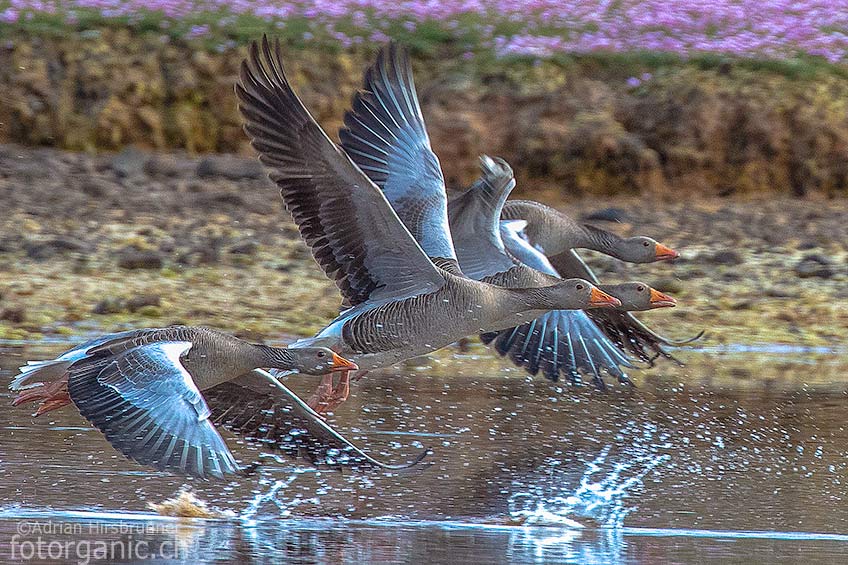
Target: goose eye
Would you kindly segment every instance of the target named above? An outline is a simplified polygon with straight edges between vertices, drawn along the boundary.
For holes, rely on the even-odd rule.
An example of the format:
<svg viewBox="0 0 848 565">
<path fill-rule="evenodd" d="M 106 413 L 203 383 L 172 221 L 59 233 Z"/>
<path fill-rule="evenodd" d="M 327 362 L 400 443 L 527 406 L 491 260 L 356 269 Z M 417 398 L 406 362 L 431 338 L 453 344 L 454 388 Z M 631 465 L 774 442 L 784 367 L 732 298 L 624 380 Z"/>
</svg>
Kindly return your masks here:
<svg viewBox="0 0 848 565">
<path fill-rule="evenodd" d="M 651 244 L 647 241 L 643 242 L 643 244 L 644 247 L 647 247 Z"/>
<path fill-rule="evenodd" d="M 637 291 L 639 292 L 643 292 L 645 289 L 645 287 L 640 285 L 641 286 L 637 286 Z"/>
<path fill-rule="evenodd" d="M 576 287 L 577 290 L 582 290 L 584 289 L 584 285 L 580 284 L 577 284 Z"/>
<path fill-rule="evenodd" d="M 322 351 L 319 351 L 317 354 L 318 357 L 321 358 L 325 357 L 326 355 L 326 353 Z"/>
</svg>

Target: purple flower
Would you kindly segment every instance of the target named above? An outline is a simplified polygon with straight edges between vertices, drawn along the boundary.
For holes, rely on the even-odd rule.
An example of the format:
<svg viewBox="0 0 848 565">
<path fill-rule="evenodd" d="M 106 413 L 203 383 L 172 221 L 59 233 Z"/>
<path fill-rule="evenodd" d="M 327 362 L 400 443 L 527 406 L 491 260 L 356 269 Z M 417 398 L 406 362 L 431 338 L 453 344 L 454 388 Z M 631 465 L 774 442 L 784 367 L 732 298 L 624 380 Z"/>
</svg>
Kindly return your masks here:
<svg viewBox="0 0 848 565">
<path fill-rule="evenodd" d="M 188 36 L 192 38 L 202 37 L 209 34 L 209 25 L 193 25 L 188 32 Z"/>
<path fill-rule="evenodd" d="M 18 10 L 12 7 L 7 8 L 7 9 L 0 13 L 0 22 L 7 23 L 16 23 L 19 18 L 19 14 Z"/>
<path fill-rule="evenodd" d="M 280 30 L 290 21 L 308 20 L 311 30 L 302 36 L 310 40 L 313 32 L 347 46 L 363 40 L 382 42 L 388 39 L 386 32 L 401 27 L 408 33 L 416 33 L 423 23 L 440 28 L 448 37 L 465 42 L 470 35 L 479 39 L 474 49 L 492 48 L 499 56 L 521 55 L 544 59 L 558 53 L 589 53 L 597 51 L 661 51 L 686 56 L 706 52 L 749 57 L 794 57 L 805 54 L 819 56 L 833 62 L 848 62 L 848 0 L 694 0 L 671 2 L 667 0 L 491 0 L 458 0 L 452 3 L 429 0 L 62 0 L 0 0 L 0 24 L 16 25 L 41 15 L 56 15 L 71 25 L 84 13 L 98 15 L 92 24 L 97 27 L 112 20 L 132 26 L 147 21 L 145 14 L 155 14 L 164 29 L 182 29 L 190 23 L 189 37 L 205 37 L 238 25 L 243 16 L 262 19 Z M 643 83 L 651 78 L 635 77 Z"/>
</svg>

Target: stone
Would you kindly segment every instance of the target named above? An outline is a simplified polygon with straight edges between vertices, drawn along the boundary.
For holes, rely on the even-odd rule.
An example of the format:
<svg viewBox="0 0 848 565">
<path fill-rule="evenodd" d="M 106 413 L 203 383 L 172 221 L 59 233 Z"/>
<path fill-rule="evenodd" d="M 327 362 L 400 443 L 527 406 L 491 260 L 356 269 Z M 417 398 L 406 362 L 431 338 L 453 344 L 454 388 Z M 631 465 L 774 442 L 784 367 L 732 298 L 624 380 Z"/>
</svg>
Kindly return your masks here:
<svg viewBox="0 0 848 565">
<path fill-rule="evenodd" d="M 823 278 L 831 278 L 835 273 L 831 262 L 823 256 L 816 254 L 811 254 L 804 257 L 798 262 L 794 268 L 795 274 L 800 278 L 810 278 L 814 277 Z"/>
<path fill-rule="evenodd" d="M 115 297 L 108 297 L 103 299 L 94 306 L 91 312 L 98 315 L 104 315 L 121 313 L 125 311 L 125 303 L 122 299 Z"/>
<path fill-rule="evenodd" d="M 236 254 L 251 255 L 255 254 L 258 249 L 258 243 L 252 240 L 247 240 L 238 243 L 230 247 L 228 251 L 232 254 Z"/>
<path fill-rule="evenodd" d="M 26 253 L 29 258 L 37 260 L 44 260 L 49 259 L 57 255 L 69 252 L 81 252 L 86 250 L 87 246 L 82 242 L 66 237 L 60 237 L 44 241 L 34 241 L 28 242 L 25 246 Z"/>
<path fill-rule="evenodd" d="M 13 307 L 0 310 L 0 320 L 6 321 L 10 322 L 14 324 L 18 324 L 23 323 L 26 319 L 26 312 L 23 307 L 17 306 L 19 307 Z"/>
<path fill-rule="evenodd" d="M 768 297 L 775 298 L 800 298 L 800 292 L 786 287 L 780 286 L 776 286 L 768 288 L 764 291 L 764 295 Z"/>
<path fill-rule="evenodd" d="M 710 255 L 702 256 L 706 262 L 717 265 L 726 265 L 731 266 L 738 265 L 744 262 L 744 260 L 738 252 L 731 250 L 722 250 Z"/>
<path fill-rule="evenodd" d="M 141 250 L 133 248 L 126 248 L 119 253 L 118 262 L 118 266 L 125 269 L 158 269 L 162 268 L 164 261 L 161 255 L 157 252 L 149 250 Z"/>
<path fill-rule="evenodd" d="M 135 312 L 147 307 L 159 307 L 161 304 L 161 298 L 159 295 L 151 294 L 141 294 L 131 297 L 126 303 L 126 308 L 131 312 Z"/>
<path fill-rule="evenodd" d="M 110 162 L 110 167 L 119 177 L 124 178 L 132 177 L 144 174 L 146 165 L 151 160 L 151 155 L 132 146 L 128 146 L 113 157 Z"/>
</svg>

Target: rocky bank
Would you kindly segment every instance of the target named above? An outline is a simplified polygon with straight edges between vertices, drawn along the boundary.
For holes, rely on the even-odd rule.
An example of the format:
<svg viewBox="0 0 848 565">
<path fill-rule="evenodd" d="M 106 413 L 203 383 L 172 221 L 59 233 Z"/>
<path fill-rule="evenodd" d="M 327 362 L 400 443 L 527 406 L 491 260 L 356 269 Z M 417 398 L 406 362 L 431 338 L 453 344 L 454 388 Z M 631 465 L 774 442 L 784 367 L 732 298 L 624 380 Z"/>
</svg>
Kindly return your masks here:
<svg viewBox="0 0 848 565">
<path fill-rule="evenodd" d="M 283 207 L 277 191 L 254 160 L 231 155 L 190 156 L 183 152 L 153 153 L 135 149 L 99 156 L 55 150 L 0 145 L 0 201 L 5 209 L 0 219 L 0 339 L 26 339 L 176 323 L 207 324 L 251 338 L 279 340 L 316 331 L 337 313 L 340 301 L 336 288 L 319 272 Z M 641 279 L 680 298 L 678 308 L 642 314 L 656 330 L 679 338 L 707 329 L 704 345 L 775 343 L 812 346 L 844 344 L 848 315 L 843 306 L 848 295 L 846 199 L 774 197 L 695 198 L 648 194 L 640 197 L 562 199 L 548 202 L 621 234 L 648 234 L 681 250 L 684 257 L 670 264 L 627 265 L 589 254 L 590 262 L 606 281 Z"/>
</svg>

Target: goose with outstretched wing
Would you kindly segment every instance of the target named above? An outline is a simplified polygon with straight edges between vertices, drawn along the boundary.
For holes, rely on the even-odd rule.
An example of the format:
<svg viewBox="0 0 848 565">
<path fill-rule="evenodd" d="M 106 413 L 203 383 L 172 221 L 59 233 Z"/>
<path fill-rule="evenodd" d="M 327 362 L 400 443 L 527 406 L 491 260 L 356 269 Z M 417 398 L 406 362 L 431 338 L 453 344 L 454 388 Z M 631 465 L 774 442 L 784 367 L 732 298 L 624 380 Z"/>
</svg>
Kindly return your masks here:
<svg viewBox="0 0 848 565">
<path fill-rule="evenodd" d="M 515 183 L 512 170 L 505 161 L 484 156 L 480 158 L 481 176 L 470 188 L 449 202 L 449 218 L 461 268 L 471 276 L 488 282 L 510 286 L 537 286 L 551 283 L 559 278 L 543 256 L 535 257 L 531 254 L 510 253 L 506 246 L 515 235 L 512 231 L 505 231 L 500 221 L 501 211 Z M 590 376 L 597 386 L 604 387 L 602 373 L 608 373 L 623 382 L 629 382 L 625 370 L 634 366 L 624 352 L 605 336 L 583 310 L 563 309 L 547 312 L 539 312 L 537 317 L 508 329 L 480 334 L 484 343 L 491 344 L 498 353 L 509 357 L 514 363 L 535 374 L 541 371 L 547 378 L 556 381 L 562 376 L 578 382 L 582 374 Z M 599 288 L 619 299 L 623 303 L 615 308 L 645 309 L 674 305 L 674 299 L 654 290 L 643 283 L 633 282 Z M 524 227 L 512 221 L 509 228 Z"/>
<path fill-rule="evenodd" d="M 594 250 L 627 262 L 644 263 L 673 259 L 679 256 L 676 251 L 650 238 L 642 236 L 623 238 L 611 232 L 587 225 L 583 225 L 557 210 L 538 202 L 526 200 L 510 200 L 504 206 L 501 217 L 505 230 L 507 222 L 516 220 L 524 222 L 522 228 L 514 231 L 521 239 L 503 238 L 510 253 L 542 256 L 556 275 L 562 277 L 583 277 L 598 285 L 598 278 L 577 252 L 578 248 Z M 665 347 L 678 347 L 696 341 L 704 331 L 689 339 L 675 340 L 656 333 L 626 309 L 619 308 L 605 312 L 589 311 L 588 315 L 603 331 L 608 338 L 640 360 L 653 365 L 658 356 L 680 363 Z M 530 249 L 525 249 L 522 239 L 530 245 Z"/>
<path fill-rule="evenodd" d="M 515 182 L 510 173 L 498 182 L 491 176 L 479 184 L 473 195 L 453 201 L 448 208 L 444 180 L 427 133 L 414 85 L 408 54 L 392 42 L 380 51 L 375 62 L 365 73 L 363 89 L 356 93 L 350 110 L 345 114 L 345 126 L 339 134 L 343 149 L 383 192 L 397 214 L 430 258 L 436 263 L 461 272 L 470 278 L 508 288 L 533 288 L 556 284 L 560 277 L 547 276 L 517 264 L 506 252 L 501 241 L 498 225 L 500 210 Z M 615 370 L 621 365 L 630 365 L 627 360 L 581 312 L 563 316 L 574 324 L 557 329 L 552 325 L 550 331 L 574 337 L 575 342 L 552 353 L 558 360 L 541 361 L 540 353 L 546 342 L 525 350 L 531 371 L 537 372 L 539 363 L 544 364 L 546 374 L 557 374 L 568 366 L 571 376 L 577 375 L 578 368 L 592 373 L 597 382 L 601 382 L 598 369 L 606 366 L 614 375 L 624 378 L 623 372 Z M 501 324 L 511 329 L 528 321 L 534 329 L 528 339 L 538 338 L 534 319 L 548 313 L 549 308 L 511 314 Z M 497 165 L 489 158 L 485 163 Z"/>
<path fill-rule="evenodd" d="M 500 329 L 499 321 L 526 311 L 572 306 L 577 308 L 618 304 L 615 300 L 584 281 L 562 281 L 541 289 L 508 289 L 474 281 L 457 273 L 451 241 L 436 231 L 417 240 L 387 200 L 386 195 L 355 163 L 356 153 L 347 153 L 329 139 L 292 90 L 284 72 L 279 42 L 272 44 L 266 37 L 250 46 L 248 58 L 243 62 L 236 91 L 246 132 L 275 183 L 302 236 L 325 275 L 335 281 L 348 308 L 316 336 L 296 342 L 292 347 L 327 346 L 367 370 L 388 365 L 441 348 L 469 334 Z M 349 375 L 344 373 L 337 384 L 327 378 L 311 402 L 322 411 L 330 410 L 346 399 L 349 391 Z M 408 123 L 414 106 L 394 95 L 393 107 L 406 117 L 392 116 L 395 124 Z M 407 178 L 421 179 L 420 186 L 432 185 L 430 165 L 418 163 Z M 385 145 L 374 139 L 375 164 L 389 163 Z M 383 186 L 394 187 L 395 178 L 387 167 Z M 425 206 L 419 209 L 420 217 L 432 218 L 432 209 Z M 413 224 L 427 231 L 432 219 Z M 423 177 L 413 171 L 424 168 Z M 418 144 L 409 151 L 422 150 Z M 406 193 L 402 187 L 393 192 Z"/>
<path fill-rule="evenodd" d="M 307 458 L 310 462 L 350 466 L 394 467 L 376 460 L 345 439 L 274 377 L 257 367 L 276 368 L 316 375 L 357 369 L 354 364 L 324 347 L 289 349 L 249 343 L 224 333 L 201 327 L 171 326 L 110 334 L 82 344 L 51 360 L 27 363 L 9 387 L 18 394 L 13 404 L 38 402 L 37 416 L 72 403 L 124 456 L 157 469 L 202 478 L 219 478 L 253 469 L 238 464 L 214 424 L 220 424 L 261 448 Z"/>
</svg>

